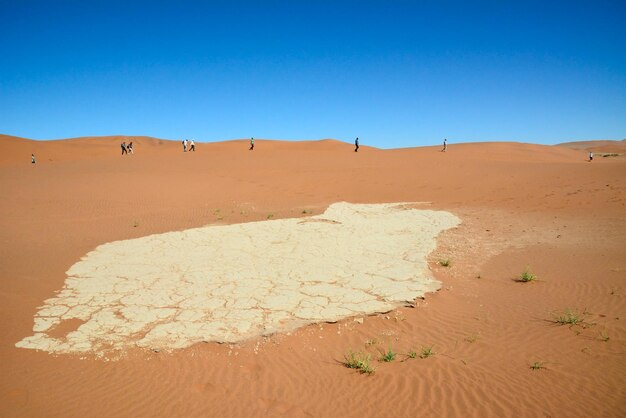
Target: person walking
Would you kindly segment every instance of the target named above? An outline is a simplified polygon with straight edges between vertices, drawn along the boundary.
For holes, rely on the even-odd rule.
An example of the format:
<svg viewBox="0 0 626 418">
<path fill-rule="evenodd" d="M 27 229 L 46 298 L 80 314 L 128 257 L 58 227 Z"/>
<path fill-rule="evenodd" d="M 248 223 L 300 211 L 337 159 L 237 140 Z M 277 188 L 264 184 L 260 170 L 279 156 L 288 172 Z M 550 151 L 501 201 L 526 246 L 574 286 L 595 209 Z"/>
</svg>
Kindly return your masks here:
<svg viewBox="0 0 626 418">
<path fill-rule="evenodd" d="M 121 144 L 122 155 L 127 154 L 127 149 L 125 141 Z"/>
<path fill-rule="evenodd" d="M 447 150 L 447 139 L 444 139 L 443 143 L 443 147 L 442 152 L 446 152 Z"/>
<path fill-rule="evenodd" d="M 254 138 L 252 137 L 250 141 L 250 146 L 249 150 L 253 150 L 254 148 Z"/>
<path fill-rule="evenodd" d="M 190 144 L 190 151 L 196 152 L 195 151 L 195 143 L 194 139 L 191 139 Z"/>
<path fill-rule="evenodd" d="M 360 138 L 356 137 L 355 142 L 355 150 L 353 151 L 358 152 L 359 146 L 359 139 Z"/>
<path fill-rule="evenodd" d="M 36 163 L 36 159 L 34 154 L 31 154 L 31 164 L 35 164 Z"/>
<path fill-rule="evenodd" d="M 183 141 L 183 148 L 184 152 L 187 152 L 188 142 L 187 138 L 186 140 L 185 138 Z"/>
<path fill-rule="evenodd" d="M 593 152 L 589 152 L 589 161 L 590 163 L 593 159 Z"/>
<path fill-rule="evenodd" d="M 132 141 L 128 144 L 127 149 L 127 150 L 129 154 L 133 154 L 134 153 L 133 148 L 133 143 Z"/>
</svg>

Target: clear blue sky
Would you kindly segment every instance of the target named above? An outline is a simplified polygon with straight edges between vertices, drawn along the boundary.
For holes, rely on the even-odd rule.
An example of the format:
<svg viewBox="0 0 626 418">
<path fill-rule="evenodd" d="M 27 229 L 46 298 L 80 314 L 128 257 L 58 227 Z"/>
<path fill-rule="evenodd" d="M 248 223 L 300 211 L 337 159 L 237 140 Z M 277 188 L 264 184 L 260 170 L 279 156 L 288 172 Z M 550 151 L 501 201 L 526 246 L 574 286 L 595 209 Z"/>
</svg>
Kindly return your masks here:
<svg viewBox="0 0 626 418">
<path fill-rule="evenodd" d="M 42 139 L 115 134 L 146 135 L 170 139 L 190 137 L 204 142 L 249 137 L 281 139 L 335 138 L 350 142 L 358 135 L 362 144 L 386 148 L 438 144 L 447 136 L 450 142 L 508 140 L 549 144 L 573 140 L 626 138 L 626 1 L 392 1 L 329 1 L 325 0 L 165 2 L 157 1 L 56 1 L 0 0 L 0 133 Z"/>
</svg>

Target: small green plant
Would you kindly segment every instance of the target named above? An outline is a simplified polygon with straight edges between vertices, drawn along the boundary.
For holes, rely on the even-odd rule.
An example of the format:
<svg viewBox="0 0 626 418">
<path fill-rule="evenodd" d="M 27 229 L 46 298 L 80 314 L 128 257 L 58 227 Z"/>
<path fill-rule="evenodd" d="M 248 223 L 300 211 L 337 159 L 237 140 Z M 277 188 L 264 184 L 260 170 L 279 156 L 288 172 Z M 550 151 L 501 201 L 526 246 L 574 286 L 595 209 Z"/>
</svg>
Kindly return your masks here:
<svg viewBox="0 0 626 418">
<path fill-rule="evenodd" d="M 568 308 L 563 312 L 554 316 L 554 322 L 555 322 L 561 325 L 570 325 L 570 326 L 582 324 L 584 321 L 583 315 L 574 310 Z"/>
<path fill-rule="evenodd" d="M 600 332 L 599 337 L 603 342 L 608 342 L 610 339 L 609 335 L 605 331 L 601 331 L 603 332 Z"/>
<path fill-rule="evenodd" d="M 446 258 L 447 259 L 440 260 L 439 263 L 441 266 L 446 267 L 450 267 L 452 265 L 452 261 L 451 260 Z"/>
<path fill-rule="evenodd" d="M 389 345 L 389 349 L 385 352 L 381 358 L 381 361 L 388 362 L 394 361 L 396 356 L 396 354 L 393 350 L 391 345 Z"/>
<path fill-rule="evenodd" d="M 535 362 L 531 364 L 530 367 L 531 370 L 536 370 L 545 369 L 544 362 Z"/>
<path fill-rule="evenodd" d="M 267 219 L 271 219 L 275 216 L 272 214 L 268 214 L 267 217 Z"/>
<path fill-rule="evenodd" d="M 518 276 L 518 281 L 521 282 L 531 282 L 536 280 L 537 279 L 536 275 L 532 273 L 528 267 Z"/>
<path fill-rule="evenodd" d="M 344 360 L 343 364 L 345 367 L 358 370 L 362 374 L 367 374 L 369 375 L 374 373 L 374 369 L 370 365 L 371 356 L 369 354 L 365 354 L 361 352 L 354 353 L 351 349 L 348 354 L 344 356 Z"/>
<path fill-rule="evenodd" d="M 135 228 L 139 226 L 139 221 L 135 220 L 133 223 L 133 227 L 135 227 Z"/>
<path fill-rule="evenodd" d="M 411 350 L 407 353 L 407 357 L 413 359 L 414 359 L 418 356 L 417 355 L 416 351 L 412 350 Z"/>
<path fill-rule="evenodd" d="M 375 339 L 368 339 L 367 341 L 366 339 L 365 345 L 368 346 L 375 345 L 379 342 Z"/>
<path fill-rule="evenodd" d="M 312 213 L 306 210 L 302 210 L 301 214 L 302 213 L 303 214 L 307 214 Z"/>
<path fill-rule="evenodd" d="M 420 355 L 420 358 L 425 359 L 434 355 L 435 355 L 435 353 L 432 346 L 428 347 L 422 347 Z"/>
</svg>

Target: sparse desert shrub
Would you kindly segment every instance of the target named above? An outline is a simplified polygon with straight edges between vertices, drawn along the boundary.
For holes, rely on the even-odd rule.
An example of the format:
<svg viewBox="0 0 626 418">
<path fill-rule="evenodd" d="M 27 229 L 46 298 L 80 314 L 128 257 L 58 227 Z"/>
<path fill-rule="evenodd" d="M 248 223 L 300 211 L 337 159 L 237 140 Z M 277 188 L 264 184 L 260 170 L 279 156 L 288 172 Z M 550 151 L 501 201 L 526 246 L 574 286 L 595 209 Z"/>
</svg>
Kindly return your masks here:
<svg viewBox="0 0 626 418">
<path fill-rule="evenodd" d="M 275 216 L 272 214 L 268 214 L 267 217 L 267 219 L 271 219 Z"/>
<path fill-rule="evenodd" d="M 420 358 L 425 359 L 434 355 L 435 355 L 435 352 L 433 350 L 433 346 L 429 346 L 431 347 L 422 347 L 420 355 Z"/>
<path fill-rule="evenodd" d="M 531 282 L 537 280 L 537 279 L 536 275 L 532 273 L 528 267 L 518 276 L 518 281 L 521 282 Z"/>
<path fill-rule="evenodd" d="M 531 370 L 536 370 L 545 369 L 544 362 L 535 362 L 531 364 L 530 367 Z"/>
<path fill-rule="evenodd" d="M 570 325 L 570 326 L 582 324 L 584 322 L 584 318 L 583 314 L 569 308 L 565 308 L 567 309 L 561 313 L 554 314 L 554 322 L 555 322 L 561 325 Z"/>
<path fill-rule="evenodd" d="M 351 349 L 348 354 L 344 356 L 344 361 L 343 363 L 345 367 L 358 370 L 362 374 L 373 374 L 374 370 L 370 364 L 371 357 L 369 354 L 365 354 L 361 352 L 354 353 Z"/>
<path fill-rule="evenodd" d="M 412 350 L 411 350 L 407 353 L 407 357 L 413 359 L 417 357 L 417 355 L 416 351 Z"/>
<path fill-rule="evenodd" d="M 133 227 L 135 227 L 135 228 L 139 226 L 139 221 L 135 220 L 134 222 L 133 220 Z"/>
<path fill-rule="evenodd" d="M 450 259 L 446 258 L 439 261 L 439 264 L 444 267 L 450 267 L 452 265 L 452 261 Z"/>
<path fill-rule="evenodd" d="M 381 361 L 388 362 L 395 360 L 396 354 L 393 350 L 391 345 L 390 345 L 388 350 L 383 355 L 381 358 Z"/>
</svg>

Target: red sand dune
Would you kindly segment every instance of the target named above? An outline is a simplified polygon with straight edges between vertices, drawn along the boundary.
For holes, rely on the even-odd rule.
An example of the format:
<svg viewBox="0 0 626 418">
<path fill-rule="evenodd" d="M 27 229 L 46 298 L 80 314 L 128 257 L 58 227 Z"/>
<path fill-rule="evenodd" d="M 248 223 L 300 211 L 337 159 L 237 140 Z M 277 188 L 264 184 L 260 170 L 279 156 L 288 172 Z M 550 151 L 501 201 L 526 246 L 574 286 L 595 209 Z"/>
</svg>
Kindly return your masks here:
<svg viewBox="0 0 626 418">
<path fill-rule="evenodd" d="M 248 139 L 199 145 L 196 153 L 183 153 L 180 142 L 133 136 L 135 155 L 120 157 L 121 136 L 41 142 L 0 135 L 0 239 L 0 318 L 0 416 L 347 416 L 626 416 L 626 322 L 626 156 L 587 160 L 586 149 L 623 150 L 625 141 L 577 146 L 547 146 L 513 143 L 450 144 L 445 154 L 437 147 L 381 150 L 364 146 L 355 154 L 352 145 L 330 140 L 302 142 L 256 140 L 255 151 L 248 151 Z M 442 235 L 429 265 L 444 287 L 413 307 L 354 321 L 309 326 L 292 333 L 253 340 L 239 345 L 200 344 L 174 353 L 131 351 L 118 361 L 62 356 L 15 348 L 14 343 L 31 334 L 35 309 L 62 287 L 68 267 L 101 243 L 215 223 L 234 223 L 273 218 L 303 216 L 303 209 L 318 213 L 337 200 L 364 203 L 411 201 L 432 202 L 427 207 L 452 211 L 465 222 Z M 340 365 L 348 350 L 369 352 L 373 356 L 374 376 L 364 376 Z M 554 315 L 568 308 L 584 312 L 585 324 L 571 327 L 554 324 Z M 432 345 L 436 355 L 425 359 L 405 357 L 406 353 Z M 523 284 L 514 280 L 528 266 L 541 280 Z M 376 360 L 391 345 L 399 357 L 389 364 Z M 443 257 L 453 260 L 450 268 L 437 264 Z M 39 163 L 29 163 L 34 151 Z"/>
<path fill-rule="evenodd" d="M 572 149 L 589 151 L 603 153 L 622 153 L 626 152 L 626 139 L 620 141 L 608 140 L 581 141 L 577 142 L 570 142 L 558 144 L 558 146 L 568 147 Z"/>
</svg>

